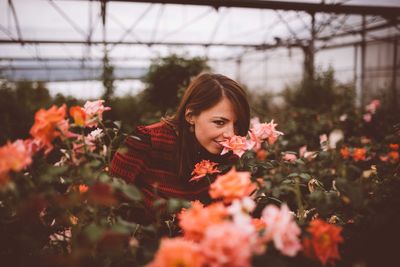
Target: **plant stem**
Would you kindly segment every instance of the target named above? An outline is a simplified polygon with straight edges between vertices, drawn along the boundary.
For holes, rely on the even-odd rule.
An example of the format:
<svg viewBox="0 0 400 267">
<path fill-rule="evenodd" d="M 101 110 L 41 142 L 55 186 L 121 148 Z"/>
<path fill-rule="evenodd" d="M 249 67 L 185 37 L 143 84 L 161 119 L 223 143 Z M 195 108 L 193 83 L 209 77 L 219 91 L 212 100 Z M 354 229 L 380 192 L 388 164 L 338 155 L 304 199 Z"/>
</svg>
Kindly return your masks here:
<svg viewBox="0 0 400 267">
<path fill-rule="evenodd" d="M 296 200 L 298 207 L 298 212 L 300 216 L 299 217 L 301 223 L 303 222 L 304 218 L 304 207 L 302 202 L 302 198 L 300 186 L 300 182 L 298 177 L 296 177 L 295 180 L 295 190 Z"/>
</svg>

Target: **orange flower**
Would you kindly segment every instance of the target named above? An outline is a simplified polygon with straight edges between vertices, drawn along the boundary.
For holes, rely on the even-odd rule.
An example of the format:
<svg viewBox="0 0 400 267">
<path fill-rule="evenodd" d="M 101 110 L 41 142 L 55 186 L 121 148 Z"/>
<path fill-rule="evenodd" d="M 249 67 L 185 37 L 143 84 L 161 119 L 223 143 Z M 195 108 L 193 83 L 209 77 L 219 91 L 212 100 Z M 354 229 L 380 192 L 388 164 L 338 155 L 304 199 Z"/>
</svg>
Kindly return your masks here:
<svg viewBox="0 0 400 267">
<path fill-rule="evenodd" d="M 204 266 L 205 262 L 204 256 L 202 254 L 199 245 L 191 241 L 183 239 L 184 238 L 172 238 L 174 239 L 162 238 L 160 246 L 158 251 L 156 254 L 154 260 L 146 267 L 200 267 Z"/>
<path fill-rule="evenodd" d="M 80 186 L 79 184 L 78 190 L 79 188 L 79 193 L 82 194 L 86 193 L 88 191 L 89 187 L 87 185 L 81 184 Z"/>
<path fill-rule="evenodd" d="M 229 215 L 225 207 L 222 203 L 215 203 L 208 206 L 204 207 L 202 203 L 198 201 L 193 201 L 191 209 L 184 209 L 178 214 L 179 224 L 182 229 L 184 233 L 184 237 L 190 240 L 197 241 L 201 241 L 204 235 L 206 230 L 210 225 L 220 223 Z"/>
<path fill-rule="evenodd" d="M 350 157 L 350 152 L 348 148 L 349 147 L 343 147 L 340 149 L 340 153 L 343 158 L 346 159 Z"/>
<path fill-rule="evenodd" d="M 208 160 L 202 160 L 201 162 L 196 164 L 194 169 L 192 173 L 190 174 L 195 175 L 188 181 L 197 181 L 208 174 L 212 174 L 219 173 L 221 172 L 215 167 L 219 164 L 210 161 Z"/>
<path fill-rule="evenodd" d="M 398 150 L 399 148 L 399 144 L 390 144 L 389 147 L 393 150 Z"/>
<path fill-rule="evenodd" d="M 392 162 L 395 162 L 399 160 L 399 152 L 395 151 L 392 151 L 388 153 L 389 157 Z"/>
<path fill-rule="evenodd" d="M 256 185 L 251 182 L 250 177 L 250 172 L 237 172 L 235 168 L 232 168 L 229 172 L 224 175 L 218 176 L 214 183 L 211 184 L 209 192 L 210 196 L 214 199 L 219 198 L 223 198 L 225 203 L 231 203 L 235 199 L 239 199 L 248 196 L 256 189 Z"/>
<path fill-rule="evenodd" d="M 325 266 L 328 262 L 333 264 L 335 260 L 340 259 L 338 248 L 339 243 L 343 243 L 343 239 L 341 235 L 342 228 L 338 226 L 330 224 L 320 219 L 316 219 L 311 221 L 307 231 L 311 234 L 311 238 L 303 238 L 303 247 L 305 255 L 311 258 L 317 259 Z"/>
<path fill-rule="evenodd" d="M 355 148 L 353 152 L 353 156 L 352 154 L 354 160 L 356 161 L 365 160 L 366 158 L 366 149 L 364 148 Z"/>
<path fill-rule="evenodd" d="M 260 232 L 264 230 L 265 230 L 266 226 L 266 223 L 261 219 L 257 218 L 253 218 L 251 221 L 251 223 L 254 227 L 256 231 L 256 232 Z"/>
<path fill-rule="evenodd" d="M 3 185 L 7 183 L 9 179 L 8 175 L 9 171 L 19 171 L 23 169 L 27 166 L 32 163 L 31 153 L 27 144 L 27 143 L 22 140 L 17 140 L 13 143 L 7 142 L 4 146 L 0 148 L 0 185 Z"/>
<path fill-rule="evenodd" d="M 70 223 L 73 225 L 76 225 L 77 224 L 79 220 L 76 216 L 72 215 L 68 218 L 70 219 Z"/>
<path fill-rule="evenodd" d="M 82 107 L 78 106 L 74 106 L 70 108 L 69 112 L 72 117 L 74 120 L 75 124 L 76 124 L 80 126 L 84 126 L 85 124 L 86 119 L 86 115 L 85 111 Z"/>
<path fill-rule="evenodd" d="M 67 126 L 64 119 L 66 114 L 66 106 L 65 104 L 59 108 L 53 105 L 49 110 L 40 109 L 35 115 L 35 122 L 30 130 L 30 134 L 36 139 L 40 141 L 47 149 L 46 151 L 47 153 L 52 150 L 53 147 L 52 142 L 55 138 L 61 135 L 60 129 L 64 134 L 68 127 Z"/>
<path fill-rule="evenodd" d="M 261 161 L 264 161 L 266 158 L 268 154 L 268 152 L 264 149 L 261 149 L 257 150 L 256 154 L 256 158 Z"/>
</svg>

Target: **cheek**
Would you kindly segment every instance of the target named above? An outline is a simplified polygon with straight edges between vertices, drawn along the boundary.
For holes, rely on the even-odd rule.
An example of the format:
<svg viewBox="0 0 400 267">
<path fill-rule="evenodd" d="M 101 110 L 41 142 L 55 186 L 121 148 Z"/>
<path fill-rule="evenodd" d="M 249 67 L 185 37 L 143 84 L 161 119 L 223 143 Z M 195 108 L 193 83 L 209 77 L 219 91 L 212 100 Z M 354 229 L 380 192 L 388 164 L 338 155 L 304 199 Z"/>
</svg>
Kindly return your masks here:
<svg viewBox="0 0 400 267">
<path fill-rule="evenodd" d="M 223 131 L 222 128 L 217 127 L 216 125 L 212 123 L 207 123 L 209 124 L 203 124 L 199 125 L 196 129 L 196 135 L 197 139 L 206 141 L 207 140 L 215 139 L 217 137 L 221 135 Z"/>
</svg>

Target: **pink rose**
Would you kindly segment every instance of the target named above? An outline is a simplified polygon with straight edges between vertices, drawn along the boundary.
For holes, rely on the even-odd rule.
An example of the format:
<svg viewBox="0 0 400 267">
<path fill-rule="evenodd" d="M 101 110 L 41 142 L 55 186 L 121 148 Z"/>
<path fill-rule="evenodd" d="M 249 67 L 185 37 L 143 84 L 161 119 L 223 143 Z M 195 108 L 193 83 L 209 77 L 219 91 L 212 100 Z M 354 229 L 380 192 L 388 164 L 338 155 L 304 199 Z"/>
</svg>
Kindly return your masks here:
<svg viewBox="0 0 400 267">
<path fill-rule="evenodd" d="M 228 153 L 230 151 L 234 151 L 232 152 L 240 157 L 243 155 L 246 150 L 250 150 L 254 146 L 254 142 L 251 141 L 246 139 L 246 137 L 239 136 L 235 135 L 220 144 L 224 147 L 221 153 L 221 155 Z"/>
</svg>

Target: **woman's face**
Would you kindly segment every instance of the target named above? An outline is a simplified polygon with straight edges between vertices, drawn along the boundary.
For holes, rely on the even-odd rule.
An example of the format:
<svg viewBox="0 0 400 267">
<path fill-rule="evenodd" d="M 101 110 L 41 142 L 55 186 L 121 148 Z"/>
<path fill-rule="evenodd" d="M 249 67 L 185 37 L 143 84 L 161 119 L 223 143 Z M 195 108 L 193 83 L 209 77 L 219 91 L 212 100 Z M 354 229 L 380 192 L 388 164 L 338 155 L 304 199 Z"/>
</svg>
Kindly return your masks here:
<svg viewBox="0 0 400 267">
<path fill-rule="evenodd" d="M 223 97 L 217 104 L 210 108 L 201 112 L 198 116 L 192 116 L 188 119 L 189 123 L 194 124 L 194 132 L 197 139 L 200 144 L 209 152 L 213 154 L 221 154 L 223 146 L 219 143 L 235 135 L 235 127 L 237 118 L 232 104 L 226 97 Z"/>
</svg>

